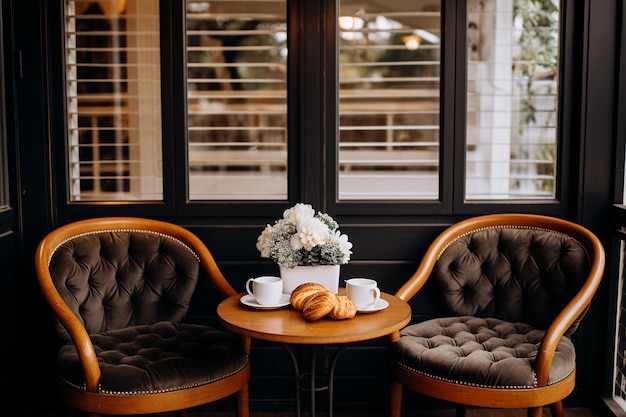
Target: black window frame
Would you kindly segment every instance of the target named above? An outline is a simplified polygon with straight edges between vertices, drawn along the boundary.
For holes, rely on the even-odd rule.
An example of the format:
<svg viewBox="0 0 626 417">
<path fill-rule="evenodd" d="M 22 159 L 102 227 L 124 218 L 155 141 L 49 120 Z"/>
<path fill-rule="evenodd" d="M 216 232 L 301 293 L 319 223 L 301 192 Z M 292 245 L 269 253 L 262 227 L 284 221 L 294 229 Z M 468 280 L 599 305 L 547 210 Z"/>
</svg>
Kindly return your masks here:
<svg viewBox="0 0 626 417">
<path fill-rule="evenodd" d="M 569 162 L 578 160 L 579 152 L 580 123 L 574 112 L 581 104 L 581 73 L 576 64 L 578 48 L 573 48 L 583 35 L 572 28 L 583 23 L 573 3 L 561 1 L 561 49 L 559 95 L 558 163 L 556 174 L 556 198 L 552 200 L 506 200 L 464 201 L 465 140 L 466 2 L 442 1 L 442 54 L 440 134 L 440 198 L 436 200 L 401 200 L 389 201 L 337 199 L 337 177 L 333 171 L 337 165 L 338 118 L 337 33 L 336 23 L 338 15 L 336 2 L 313 2 L 305 0 L 287 1 L 289 56 L 288 97 L 288 200 L 189 201 L 187 197 L 187 162 L 185 77 L 186 73 L 185 40 L 185 2 L 181 0 L 160 0 L 161 34 L 163 137 L 163 201 L 119 202 L 68 202 L 67 181 L 56 181 L 60 215 L 67 217 L 96 215 L 105 210 L 109 215 L 137 213 L 159 216 L 203 216 L 223 218 L 270 216 L 301 200 L 337 216 L 462 216 L 491 212 L 536 212 L 567 217 L 576 209 L 572 205 L 578 192 L 568 184 L 577 184 L 578 171 Z M 60 24 L 47 26 L 50 51 L 47 58 L 53 87 L 50 91 L 51 107 L 60 114 L 52 127 L 56 136 L 67 138 L 67 128 L 63 120 L 65 113 L 63 30 L 63 0 L 46 3 L 49 20 Z M 55 140 L 54 145 L 57 178 L 67 178 L 66 141 Z"/>
</svg>

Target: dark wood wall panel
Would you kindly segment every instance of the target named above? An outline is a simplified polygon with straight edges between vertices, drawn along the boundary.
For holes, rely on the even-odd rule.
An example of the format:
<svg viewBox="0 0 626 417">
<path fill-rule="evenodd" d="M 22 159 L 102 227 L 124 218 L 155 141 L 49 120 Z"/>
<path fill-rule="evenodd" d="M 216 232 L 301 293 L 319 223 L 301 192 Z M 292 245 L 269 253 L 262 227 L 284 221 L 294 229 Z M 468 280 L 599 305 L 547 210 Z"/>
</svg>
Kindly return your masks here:
<svg viewBox="0 0 626 417">
<path fill-rule="evenodd" d="M 3 319 L 3 335 L 0 339 L 0 356 L 3 360 L 0 369 L 0 403 L 3 409 L 12 410 L 16 409 L 17 387 L 17 327 L 16 323 L 18 318 L 16 313 L 14 299 L 15 301 L 16 281 L 14 264 L 15 254 L 15 235 L 11 232 L 7 232 L 0 235 L 0 268 L 0 311 L 0 315 Z"/>
</svg>

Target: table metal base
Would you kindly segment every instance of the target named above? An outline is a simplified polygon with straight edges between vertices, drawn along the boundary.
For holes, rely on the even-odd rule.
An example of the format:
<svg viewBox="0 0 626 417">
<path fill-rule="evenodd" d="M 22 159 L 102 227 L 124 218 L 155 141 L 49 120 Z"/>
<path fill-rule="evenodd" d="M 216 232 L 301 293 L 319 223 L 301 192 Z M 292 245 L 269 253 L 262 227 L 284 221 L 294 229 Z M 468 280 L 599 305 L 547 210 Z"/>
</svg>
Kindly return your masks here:
<svg viewBox="0 0 626 417">
<path fill-rule="evenodd" d="M 302 373 L 299 361 L 289 344 L 283 344 L 284 348 L 289 355 L 292 361 L 296 383 L 296 416 L 301 417 L 301 393 L 309 390 L 310 400 L 310 413 L 309 417 L 315 417 L 316 413 L 316 397 L 318 392 L 324 391 L 328 390 L 328 417 L 333 417 L 333 396 L 334 374 L 337 361 L 339 356 L 345 349 L 346 345 L 339 346 L 332 356 L 330 361 L 319 376 L 316 367 L 317 369 L 317 352 L 318 348 L 325 348 L 324 346 L 314 345 L 308 345 L 310 355 L 309 360 L 310 370 Z M 325 384 L 318 386 L 317 381 L 318 377 L 326 377 Z M 308 386 L 303 385 L 303 381 L 308 380 Z"/>
</svg>

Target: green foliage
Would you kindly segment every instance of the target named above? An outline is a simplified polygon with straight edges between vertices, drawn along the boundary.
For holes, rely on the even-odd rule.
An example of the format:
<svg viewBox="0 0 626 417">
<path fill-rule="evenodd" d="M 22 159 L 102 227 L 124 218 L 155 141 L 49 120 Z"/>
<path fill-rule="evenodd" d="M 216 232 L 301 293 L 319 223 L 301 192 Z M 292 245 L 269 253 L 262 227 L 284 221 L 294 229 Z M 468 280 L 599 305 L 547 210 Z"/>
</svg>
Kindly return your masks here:
<svg viewBox="0 0 626 417">
<path fill-rule="evenodd" d="M 554 30 L 558 23 L 558 7 L 553 0 L 514 0 L 514 21 L 522 22 L 522 31 L 519 39 L 520 53 L 514 58 L 519 64 L 516 70 L 526 77 L 526 97 L 522 103 L 522 110 L 526 113 L 525 120 L 526 124 L 536 123 L 536 109 L 533 103 L 533 84 L 539 71 L 555 76 L 557 72 L 558 58 L 558 41 L 554 36 Z"/>
</svg>

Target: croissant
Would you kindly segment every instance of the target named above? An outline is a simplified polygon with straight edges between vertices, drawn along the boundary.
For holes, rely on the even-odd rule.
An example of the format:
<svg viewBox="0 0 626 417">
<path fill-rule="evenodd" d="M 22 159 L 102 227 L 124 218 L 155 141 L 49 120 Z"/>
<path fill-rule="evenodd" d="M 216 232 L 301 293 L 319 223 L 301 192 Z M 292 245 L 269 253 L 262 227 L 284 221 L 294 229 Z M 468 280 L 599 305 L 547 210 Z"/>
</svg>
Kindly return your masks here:
<svg viewBox="0 0 626 417">
<path fill-rule="evenodd" d="M 314 293 L 307 298 L 303 306 L 302 311 L 304 318 L 308 321 L 315 321 L 325 316 L 332 311 L 338 301 L 338 297 L 330 291 L 325 290 Z"/>
<path fill-rule="evenodd" d="M 335 319 L 348 319 L 352 318 L 356 315 L 357 311 L 356 306 L 352 300 L 344 296 L 340 296 L 342 297 L 337 297 L 337 301 L 334 308 L 328 313 L 328 317 Z"/>
<path fill-rule="evenodd" d="M 327 290 L 323 285 L 318 283 L 309 282 L 298 285 L 293 291 L 290 298 L 290 302 L 293 307 L 297 310 L 302 311 L 305 302 L 308 297 L 318 292 Z"/>
</svg>

